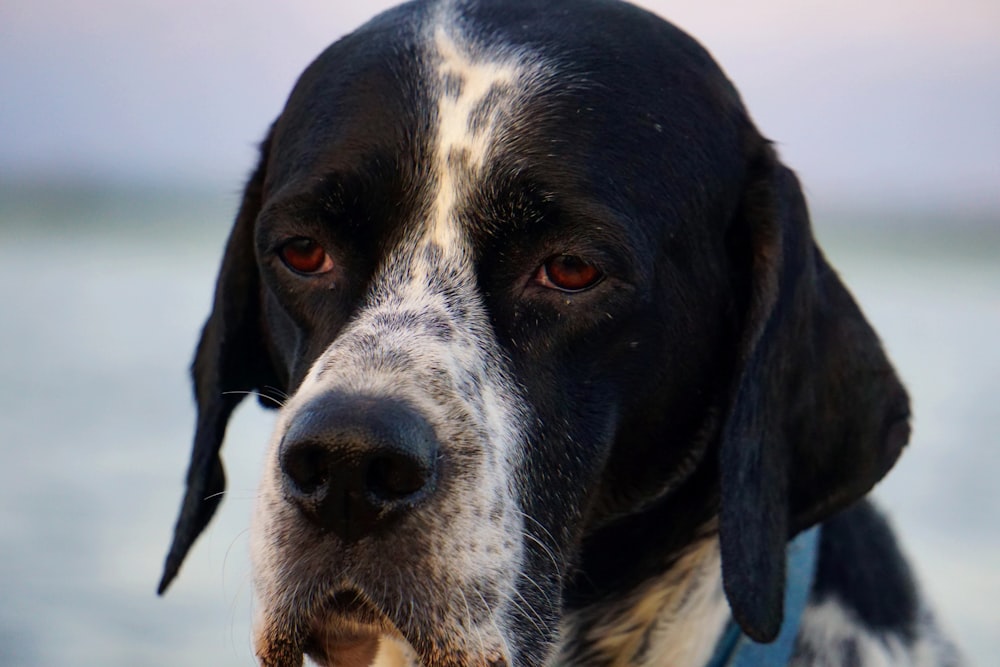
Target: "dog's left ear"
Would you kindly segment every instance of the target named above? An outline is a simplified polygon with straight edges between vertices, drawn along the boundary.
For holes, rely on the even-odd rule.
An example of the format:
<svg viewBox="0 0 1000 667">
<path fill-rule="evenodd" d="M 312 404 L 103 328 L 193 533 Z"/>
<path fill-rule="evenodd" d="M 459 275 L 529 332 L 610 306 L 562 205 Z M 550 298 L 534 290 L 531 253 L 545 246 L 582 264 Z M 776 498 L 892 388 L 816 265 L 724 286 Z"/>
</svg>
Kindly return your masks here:
<svg viewBox="0 0 1000 667">
<path fill-rule="evenodd" d="M 198 413 L 196 430 L 186 482 L 186 490 L 157 593 L 162 594 L 176 575 L 188 551 L 210 520 L 221 501 L 225 486 L 225 475 L 219 454 L 230 415 L 246 395 L 258 392 L 261 404 L 267 406 L 268 391 L 282 388 L 268 354 L 262 323 L 259 274 L 254 249 L 255 222 L 260 210 L 271 135 L 262 144 L 259 164 L 247 183 L 236 220 L 227 243 L 217 282 L 212 312 L 204 326 L 192 369 Z"/>
<path fill-rule="evenodd" d="M 749 173 L 739 214 L 730 231 L 730 248 L 737 281 L 745 282 L 745 308 L 737 368 L 719 450 L 721 487 L 720 538 L 724 587 L 735 619 L 750 638 L 765 642 L 774 640 L 782 624 L 787 542 L 792 536 L 861 498 L 892 466 L 909 438 L 909 400 L 871 327 L 816 245 L 811 232 L 806 206 L 795 175 L 779 163 L 771 146 L 761 139 Z"/>
</svg>

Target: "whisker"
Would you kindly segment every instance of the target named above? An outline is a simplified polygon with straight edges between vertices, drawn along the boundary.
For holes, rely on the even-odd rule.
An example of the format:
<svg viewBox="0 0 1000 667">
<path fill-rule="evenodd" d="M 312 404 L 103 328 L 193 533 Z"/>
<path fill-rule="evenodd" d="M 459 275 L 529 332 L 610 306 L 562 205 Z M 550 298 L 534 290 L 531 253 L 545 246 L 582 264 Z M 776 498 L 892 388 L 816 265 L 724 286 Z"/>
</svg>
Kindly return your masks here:
<svg viewBox="0 0 1000 667">
<path fill-rule="evenodd" d="M 480 654 L 485 656 L 487 653 L 486 643 L 478 623 L 474 623 L 474 617 L 466 596 L 461 586 L 457 588 L 464 605 L 466 609 L 468 622 L 470 626 L 470 629 L 474 629 L 480 648 Z"/>
<path fill-rule="evenodd" d="M 230 643 L 234 656 L 242 659 L 246 656 L 240 654 L 235 638 L 236 622 L 235 615 L 239 605 L 239 601 L 244 592 L 252 588 L 252 576 L 248 573 L 242 577 L 242 583 L 233 594 L 229 605 L 230 627 Z M 245 636 L 243 640 L 249 642 L 243 647 L 249 649 L 252 653 L 252 640 Z M 250 597 L 250 607 L 252 612 L 254 600 L 252 594 Z"/>
<path fill-rule="evenodd" d="M 505 600 L 524 616 L 535 628 L 539 634 L 544 636 L 545 632 L 539 624 L 540 622 L 544 622 L 541 616 L 530 604 L 521 593 L 515 589 L 514 592 L 520 600 L 520 602 L 508 593 L 502 592 L 501 593 Z"/>
<path fill-rule="evenodd" d="M 279 388 L 272 386 L 268 385 L 263 388 L 277 395 L 282 399 L 286 400 L 290 397 L 287 393 Z"/>
<path fill-rule="evenodd" d="M 496 621 L 497 621 L 495 613 L 488 603 L 480 590 L 476 587 L 475 591 L 486 609 L 490 621 L 497 633 L 498 638 L 503 638 L 504 634 L 500 629 Z"/>
<path fill-rule="evenodd" d="M 523 530 L 522 535 L 537 544 L 541 548 L 543 552 L 550 560 L 557 571 L 561 570 L 561 561 L 556 556 L 554 552 L 543 542 L 529 532 Z"/>
<path fill-rule="evenodd" d="M 560 570 L 560 564 L 565 560 L 562 556 L 561 549 L 555 546 L 558 542 L 553 534 L 539 521 L 515 506 L 514 510 L 523 518 L 531 522 L 540 529 L 542 536 L 550 541 L 553 547 L 549 547 L 526 531 L 522 531 L 523 534 L 532 538 L 538 543 L 549 556 L 556 568 Z"/>
<path fill-rule="evenodd" d="M 240 657 L 235 639 L 235 629 L 236 621 L 235 616 L 240 597 L 245 589 L 251 586 L 252 579 L 248 572 L 241 577 L 243 585 L 236 587 L 231 596 L 226 591 L 226 579 L 225 574 L 229 565 L 229 560 L 233 549 L 238 541 L 249 533 L 249 529 L 247 528 L 237 533 L 232 539 L 227 547 L 223 557 L 222 570 L 222 580 L 223 596 L 229 599 L 230 637 L 231 649 L 234 655 Z"/>
<path fill-rule="evenodd" d="M 230 390 L 228 391 L 222 392 L 222 395 L 232 395 L 255 396 L 259 399 L 264 399 L 272 402 L 279 408 L 283 408 L 287 400 L 288 396 L 282 392 L 278 392 L 282 394 L 282 401 L 269 394 L 262 393 L 256 390 Z M 266 388 L 270 390 L 274 388 L 268 387 Z"/>
<path fill-rule="evenodd" d="M 520 576 L 526 580 L 536 588 L 544 599 L 545 603 L 551 607 L 553 605 L 551 597 L 535 579 L 521 571 Z M 540 616 L 538 620 L 542 620 Z"/>
</svg>

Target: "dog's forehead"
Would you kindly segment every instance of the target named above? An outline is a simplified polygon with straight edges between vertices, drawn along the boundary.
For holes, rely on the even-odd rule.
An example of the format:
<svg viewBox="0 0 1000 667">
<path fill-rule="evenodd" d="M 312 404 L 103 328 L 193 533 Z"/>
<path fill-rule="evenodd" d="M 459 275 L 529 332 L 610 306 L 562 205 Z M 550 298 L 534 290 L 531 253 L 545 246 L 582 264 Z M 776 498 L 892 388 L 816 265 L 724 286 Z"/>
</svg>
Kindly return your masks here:
<svg viewBox="0 0 1000 667">
<path fill-rule="evenodd" d="M 526 133 L 513 131 L 519 117 L 544 90 L 544 82 L 554 71 L 536 50 L 495 39 L 489 45 L 481 42 L 481 28 L 464 20 L 449 3 L 420 14 L 423 5 L 404 6 L 388 15 L 410 9 L 410 21 L 379 19 L 330 47 L 302 74 L 273 130 L 265 190 L 274 208 L 295 208 L 286 204 L 324 196 L 339 188 L 330 186 L 351 182 L 354 194 L 371 199 L 393 200 L 390 218 L 406 222 L 411 230 L 414 217 L 422 219 L 428 240 L 445 251 L 459 243 L 459 212 L 486 177 L 487 169 L 496 165 L 498 147 L 508 155 L 518 152 L 516 144 Z M 537 135 L 543 128 L 537 123 L 530 134 Z"/>
<path fill-rule="evenodd" d="M 577 199 L 587 196 L 627 215 L 663 209 L 663 196 L 680 193 L 674 200 L 712 191 L 713 184 L 739 182 L 740 134 L 746 121 L 739 98 L 707 53 L 685 34 L 650 14 L 619 3 L 590 2 L 564 7 L 565 12 L 541 12 L 531 3 L 513 1 L 501 13 L 492 2 L 409 3 L 388 13 L 331 46 L 304 72 L 276 126 L 265 190 L 310 190 L 319 180 L 360 173 L 378 199 L 391 200 L 396 209 L 425 219 L 430 239 L 445 249 L 454 245 L 459 227 L 456 215 L 476 191 L 497 193 L 512 180 L 540 184 L 538 190 Z M 629 14 L 606 30 L 600 24 L 611 11 Z M 391 192 L 377 191 L 392 180 Z"/>
<path fill-rule="evenodd" d="M 433 27 L 431 87 L 437 99 L 436 116 L 430 141 L 432 160 L 428 238 L 447 252 L 459 244 L 458 235 L 463 231 L 458 215 L 475 189 L 483 187 L 484 175 L 498 148 L 510 144 L 503 139 L 510 134 L 516 118 L 537 91 L 546 71 L 544 64 L 529 52 L 503 49 L 477 53 L 457 30 L 453 21 L 440 20 Z"/>
</svg>

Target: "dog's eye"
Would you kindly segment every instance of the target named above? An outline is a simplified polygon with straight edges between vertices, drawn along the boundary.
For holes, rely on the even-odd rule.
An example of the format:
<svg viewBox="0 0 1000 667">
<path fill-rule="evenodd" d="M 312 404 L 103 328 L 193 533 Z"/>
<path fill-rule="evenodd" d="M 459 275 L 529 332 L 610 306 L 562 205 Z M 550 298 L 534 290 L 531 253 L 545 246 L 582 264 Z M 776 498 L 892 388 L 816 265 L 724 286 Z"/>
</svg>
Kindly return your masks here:
<svg viewBox="0 0 1000 667">
<path fill-rule="evenodd" d="M 292 270 L 302 274 L 319 274 L 329 272 L 333 267 L 333 261 L 321 245 L 313 239 L 305 237 L 296 237 L 283 244 L 279 250 L 279 254 L 283 262 Z"/>
<path fill-rule="evenodd" d="M 536 281 L 543 286 L 569 292 L 577 292 L 590 288 L 599 282 L 603 277 L 603 273 L 593 265 L 576 256 L 563 254 L 551 257 L 539 268 L 536 277 Z"/>
</svg>

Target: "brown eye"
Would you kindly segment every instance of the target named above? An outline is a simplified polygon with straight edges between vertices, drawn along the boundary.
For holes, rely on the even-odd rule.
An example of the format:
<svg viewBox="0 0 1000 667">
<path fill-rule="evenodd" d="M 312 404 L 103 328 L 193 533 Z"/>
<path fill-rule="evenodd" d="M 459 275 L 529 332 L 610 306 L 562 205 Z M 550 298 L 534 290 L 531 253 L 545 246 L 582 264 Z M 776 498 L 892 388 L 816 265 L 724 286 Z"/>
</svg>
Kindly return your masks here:
<svg viewBox="0 0 1000 667">
<path fill-rule="evenodd" d="M 574 292 L 581 291 L 593 286 L 603 278 L 601 271 L 593 265 L 576 256 L 570 255 L 557 255 L 548 259 L 539 269 L 536 279 L 543 286 L 557 289 L 568 292 Z"/>
<path fill-rule="evenodd" d="M 314 240 L 306 237 L 297 237 L 286 242 L 279 250 L 280 257 L 287 266 L 294 271 L 304 274 L 317 274 L 329 272 L 333 267 L 333 261 L 321 245 Z"/>
</svg>

